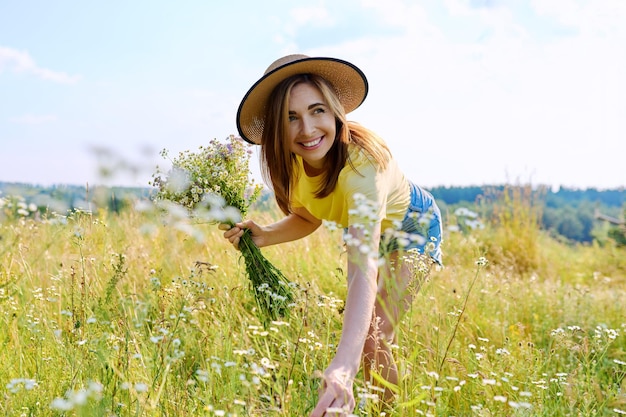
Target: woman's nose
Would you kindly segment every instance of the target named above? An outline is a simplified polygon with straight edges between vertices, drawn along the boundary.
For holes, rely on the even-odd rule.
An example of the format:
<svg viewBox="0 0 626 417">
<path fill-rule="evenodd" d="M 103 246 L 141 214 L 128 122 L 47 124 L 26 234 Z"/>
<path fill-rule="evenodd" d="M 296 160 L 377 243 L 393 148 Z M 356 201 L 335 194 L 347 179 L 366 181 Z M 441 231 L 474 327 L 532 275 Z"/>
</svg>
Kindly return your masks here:
<svg viewBox="0 0 626 417">
<path fill-rule="evenodd" d="M 303 117 L 301 120 L 301 133 L 302 135 L 307 137 L 311 135 L 314 131 L 315 130 L 314 125 L 312 120 L 311 120 L 307 117 Z"/>
</svg>

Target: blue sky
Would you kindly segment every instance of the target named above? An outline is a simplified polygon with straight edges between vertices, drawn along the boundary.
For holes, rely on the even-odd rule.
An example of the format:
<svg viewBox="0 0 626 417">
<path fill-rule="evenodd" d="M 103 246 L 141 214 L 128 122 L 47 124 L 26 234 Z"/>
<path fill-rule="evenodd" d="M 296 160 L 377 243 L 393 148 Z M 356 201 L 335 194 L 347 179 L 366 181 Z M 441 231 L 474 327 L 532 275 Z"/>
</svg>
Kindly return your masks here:
<svg viewBox="0 0 626 417">
<path fill-rule="evenodd" d="M 386 139 L 404 171 L 414 181 L 426 187 L 516 183 L 546 184 L 552 186 L 612 188 L 626 186 L 626 43 L 626 1 L 620 0 L 451 0 L 235 1 L 117 1 L 97 2 L 36 0 L 25 2 L 0 0 L 0 180 L 43 184 L 107 184 L 147 186 L 156 165 L 167 166 L 157 153 L 164 148 L 175 154 L 236 132 L 234 118 L 240 99 L 274 59 L 290 53 L 336 57 L 352 61 L 367 74 L 371 88 L 366 102 L 348 117 L 372 128 Z M 118 166 L 114 176 L 102 177 L 98 166 Z M 259 176 L 255 155 L 252 171 Z"/>
</svg>

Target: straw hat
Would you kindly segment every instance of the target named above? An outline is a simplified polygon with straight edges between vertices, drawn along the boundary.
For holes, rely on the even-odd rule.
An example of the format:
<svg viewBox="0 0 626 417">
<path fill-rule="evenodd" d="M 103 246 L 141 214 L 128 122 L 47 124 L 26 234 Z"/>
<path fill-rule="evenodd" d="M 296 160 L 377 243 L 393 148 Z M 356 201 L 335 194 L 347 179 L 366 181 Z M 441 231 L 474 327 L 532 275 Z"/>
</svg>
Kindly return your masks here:
<svg viewBox="0 0 626 417">
<path fill-rule="evenodd" d="M 353 111 L 362 103 L 367 95 L 368 89 L 367 79 L 362 71 L 353 64 L 339 59 L 323 57 L 310 57 L 298 54 L 283 57 L 273 62 L 267 69 L 262 77 L 248 90 L 239 107 L 237 114 L 237 128 L 242 138 L 253 144 L 260 144 L 265 121 L 265 115 L 269 97 L 276 86 L 285 79 L 295 74 L 316 74 L 327 80 L 333 87 L 346 113 Z"/>
</svg>

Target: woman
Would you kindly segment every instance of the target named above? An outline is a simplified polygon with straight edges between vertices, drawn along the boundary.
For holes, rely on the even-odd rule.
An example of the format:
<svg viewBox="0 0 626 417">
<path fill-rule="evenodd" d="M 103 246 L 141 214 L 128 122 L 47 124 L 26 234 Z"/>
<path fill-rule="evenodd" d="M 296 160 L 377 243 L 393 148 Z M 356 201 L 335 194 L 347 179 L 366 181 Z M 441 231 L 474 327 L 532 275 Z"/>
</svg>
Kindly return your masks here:
<svg viewBox="0 0 626 417">
<path fill-rule="evenodd" d="M 341 408 L 348 412 L 354 409 L 353 381 L 363 358 L 365 379 L 369 380 L 371 369 L 375 369 L 389 382 L 397 384 L 399 375 L 389 347 L 394 337 L 394 329 L 411 300 L 409 288 L 415 275 L 415 258 L 406 255 L 419 252 L 422 265 L 428 270 L 432 261 L 441 264 L 441 225 L 439 208 L 430 194 L 408 181 L 400 170 L 383 140 L 368 129 L 346 119 L 346 114 L 358 107 L 366 97 L 368 86 L 365 74 L 351 63 L 333 58 L 313 58 L 302 55 L 289 55 L 274 62 L 248 92 L 240 104 L 237 116 L 237 126 L 241 137 L 251 143 L 261 145 L 262 170 L 265 178 L 272 186 L 276 200 L 285 217 L 275 223 L 262 226 L 249 219 L 226 231 L 224 235 L 236 248 L 245 229 L 250 229 L 254 243 L 261 247 L 299 239 L 313 233 L 324 220 L 334 222 L 344 228 L 348 259 L 347 293 L 341 337 L 334 357 L 324 373 L 324 381 L 318 404 L 310 416 L 323 416 L 328 408 Z M 393 400 L 393 392 L 387 389 L 384 395 L 386 401 Z"/>
</svg>

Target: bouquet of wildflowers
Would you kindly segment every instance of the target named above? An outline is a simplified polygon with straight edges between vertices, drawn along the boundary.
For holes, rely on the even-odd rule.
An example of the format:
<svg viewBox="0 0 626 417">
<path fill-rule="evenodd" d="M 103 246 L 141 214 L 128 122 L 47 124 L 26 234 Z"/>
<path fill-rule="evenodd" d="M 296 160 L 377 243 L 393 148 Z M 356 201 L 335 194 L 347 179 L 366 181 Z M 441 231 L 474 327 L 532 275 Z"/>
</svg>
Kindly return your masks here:
<svg viewBox="0 0 626 417">
<path fill-rule="evenodd" d="M 155 201 L 168 201 L 183 206 L 193 217 L 217 223 L 226 223 L 232 226 L 247 214 L 248 209 L 260 194 L 261 187 L 249 178 L 249 162 L 251 151 L 242 139 L 230 135 L 225 144 L 213 138 L 207 146 L 201 146 L 196 154 L 186 150 L 172 161 L 172 167 L 167 174 L 163 174 L 158 168 L 153 177 L 152 185 L 157 187 Z M 239 247 L 244 261 L 251 288 L 261 314 L 261 318 L 264 323 L 287 314 L 289 305 L 294 301 L 291 285 L 282 272 L 266 259 L 252 240 L 251 234 L 247 230 L 240 240 Z M 165 149 L 161 154 L 165 158 L 169 157 Z"/>
</svg>

